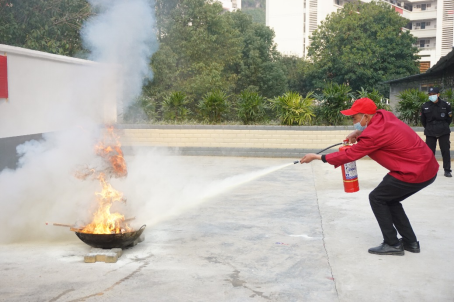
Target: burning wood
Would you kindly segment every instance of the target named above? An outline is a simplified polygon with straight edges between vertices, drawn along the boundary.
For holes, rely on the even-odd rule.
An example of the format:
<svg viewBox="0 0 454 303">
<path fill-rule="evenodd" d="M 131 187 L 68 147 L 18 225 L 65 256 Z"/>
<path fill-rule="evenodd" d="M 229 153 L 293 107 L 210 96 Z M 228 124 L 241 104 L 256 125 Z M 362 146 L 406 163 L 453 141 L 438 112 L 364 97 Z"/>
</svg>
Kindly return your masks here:
<svg viewBox="0 0 454 303">
<path fill-rule="evenodd" d="M 114 132 L 114 127 L 107 127 L 107 134 L 102 141 L 95 146 L 96 154 L 100 156 L 107 161 L 110 165 L 110 172 L 113 176 L 118 177 L 123 177 L 127 176 L 127 169 L 126 164 L 119 140 L 119 136 Z"/>
</svg>

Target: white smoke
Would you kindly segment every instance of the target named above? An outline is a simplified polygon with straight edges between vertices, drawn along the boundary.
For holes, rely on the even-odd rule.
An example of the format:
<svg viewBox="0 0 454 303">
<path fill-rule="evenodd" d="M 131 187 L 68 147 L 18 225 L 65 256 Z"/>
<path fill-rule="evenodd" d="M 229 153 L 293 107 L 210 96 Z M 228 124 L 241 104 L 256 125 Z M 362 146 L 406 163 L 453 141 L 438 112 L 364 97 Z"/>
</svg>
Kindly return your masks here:
<svg viewBox="0 0 454 303">
<path fill-rule="evenodd" d="M 136 97 L 140 95 L 143 82 L 148 78 L 152 77 L 151 70 L 149 64 L 152 53 L 157 50 L 157 42 L 156 35 L 154 31 L 155 27 L 154 7 L 152 2 L 148 0 L 134 0 L 130 1 L 112 0 L 90 0 L 91 5 L 101 12 L 100 14 L 86 22 L 83 27 L 82 34 L 85 46 L 91 51 L 90 59 L 95 61 L 117 66 L 123 81 L 122 85 L 116 88 L 119 94 L 121 103 L 126 107 Z"/>
<path fill-rule="evenodd" d="M 74 177 L 76 170 L 84 166 L 97 167 L 102 160 L 95 155 L 94 146 L 100 138 L 99 117 L 106 116 L 105 112 L 113 110 L 102 103 L 102 98 L 93 98 L 94 104 L 80 99 L 76 106 L 58 105 L 51 109 L 48 116 L 59 121 L 68 121 L 68 130 L 44 134 L 43 140 L 26 142 L 16 148 L 20 159 L 16 170 L 6 169 L 0 172 L 0 221 L 4 227 L 0 229 L 0 243 L 25 240 L 40 240 L 67 237 L 67 229 L 45 226 L 45 221 L 69 224 L 73 224 L 78 220 L 87 220 L 96 202 L 94 193 L 101 190 L 98 180 L 82 181 Z M 75 100 L 93 89 L 93 94 L 97 94 L 103 86 L 107 96 L 114 89 L 121 105 L 131 103 L 140 93 L 144 80 L 151 75 L 149 64 L 152 53 L 157 48 L 154 30 L 155 19 L 153 2 L 146 0 L 100 0 L 91 2 L 98 13 L 83 25 L 82 38 L 86 46 L 91 52 L 91 59 L 104 64 L 92 65 L 89 70 L 83 70 L 73 78 L 75 86 L 62 94 L 70 96 Z M 114 86 L 106 88 L 105 73 L 109 71 L 105 66 L 115 66 L 119 75 Z M 76 92 L 80 87 L 84 89 L 84 94 Z M 66 88 L 56 87 L 60 94 Z"/>
<path fill-rule="evenodd" d="M 85 166 L 97 168 L 101 166 L 103 160 L 95 155 L 94 146 L 100 139 L 101 130 L 92 114 L 92 110 L 102 108 L 99 104 L 86 104 L 71 109 L 63 107 L 55 110 L 53 114 L 61 119 L 61 111 L 65 111 L 65 116 L 71 115 L 71 125 L 77 125 L 65 131 L 45 134 L 43 140 L 26 142 L 17 148 L 20 158 L 17 170 L 6 169 L 0 173 L 0 221 L 5 228 L 0 228 L 0 243 L 25 240 L 74 239 L 75 235 L 69 235 L 67 228 L 46 226 L 44 222 L 70 224 L 80 220 L 85 224 L 90 222 L 93 211 L 97 206 L 95 193 L 102 189 L 98 181 L 88 179 L 84 181 L 75 178 L 75 172 Z M 113 188 L 122 192 L 127 200 L 126 204 L 114 204 L 111 212 L 120 211 L 128 218 L 135 216 L 134 227 L 144 224 L 153 224 L 169 218 L 231 188 L 288 165 L 283 165 L 229 178 L 229 163 L 224 162 L 225 167 L 213 162 L 209 167 L 197 167 L 186 158 L 171 156 L 168 152 L 155 150 L 150 151 L 140 150 L 132 157 L 126 157 L 129 175 L 125 178 L 109 180 Z M 92 59 L 110 65 L 114 65 L 122 72 L 116 87 L 107 87 L 106 90 L 117 90 L 123 103 L 131 102 L 140 92 L 144 79 L 150 74 L 149 67 L 150 56 L 155 48 L 153 30 L 154 18 L 152 4 L 145 0 L 92 0 L 91 3 L 101 12 L 84 24 L 83 37 L 86 45 L 91 51 Z M 105 84 L 103 74 L 107 71 L 103 69 L 84 74 L 87 79 L 74 79 L 88 90 Z"/>
</svg>

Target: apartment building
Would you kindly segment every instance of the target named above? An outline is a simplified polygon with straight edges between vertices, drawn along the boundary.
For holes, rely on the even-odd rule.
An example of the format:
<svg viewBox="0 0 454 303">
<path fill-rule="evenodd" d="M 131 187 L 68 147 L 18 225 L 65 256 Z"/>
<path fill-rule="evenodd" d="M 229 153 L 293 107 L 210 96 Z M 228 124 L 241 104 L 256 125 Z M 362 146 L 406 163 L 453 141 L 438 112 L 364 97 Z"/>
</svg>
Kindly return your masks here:
<svg viewBox="0 0 454 303">
<path fill-rule="evenodd" d="M 418 39 L 417 44 L 421 58 L 421 71 L 425 70 L 436 64 L 441 57 L 449 53 L 454 45 L 454 0 L 381 0 L 390 4 L 400 14 L 409 20 L 408 25 L 402 30 L 407 30 Z M 267 0 L 266 25 L 273 28 L 276 34 L 275 42 L 279 51 L 286 55 L 295 55 L 304 58 L 307 54 L 307 48 L 310 44 L 310 37 L 312 33 L 329 14 L 336 11 L 352 0 Z M 365 3 L 372 0 L 360 0 Z"/>
</svg>

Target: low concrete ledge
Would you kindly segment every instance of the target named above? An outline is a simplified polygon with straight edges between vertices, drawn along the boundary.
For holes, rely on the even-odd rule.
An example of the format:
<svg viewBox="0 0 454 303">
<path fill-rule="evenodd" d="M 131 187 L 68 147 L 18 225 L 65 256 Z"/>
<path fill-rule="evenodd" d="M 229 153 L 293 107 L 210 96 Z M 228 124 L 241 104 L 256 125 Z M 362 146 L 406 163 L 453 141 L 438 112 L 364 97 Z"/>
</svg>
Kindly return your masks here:
<svg viewBox="0 0 454 303">
<path fill-rule="evenodd" d="M 306 153 L 317 152 L 327 147 L 340 142 L 352 131 L 352 126 L 274 126 L 252 125 L 124 125 L 117 126 L 121 133 L 121 142 L 128 154 L 132 153 L 134 149 L 147 149 L 151 148 L 168 149 L 171 153 L 176 154 L 199 156 L 230 156 L 253 157 L 282 157 L 297 158 Z M 424 128 L 414 127 L 415 132 L 425 141 Z M 441 159 L 440 151 L 437 151 L 436 158 Z M 454 127 L 450 140 L 454 141 Z M 450 152 L 454 158 L 454 151 Z M 336 148 L 328 151 L 336 151 Z"/>
<path fill-rule="evenodd" d="M 147 146 L 137 147 L 125 146 L 123 149 L 125 155 L 134 155 L 135 150 L 154 150 L 165 151 L 173 155 L 198 156 L 216 156 L 239 157 L 255 157 L 278 158 L 294 158 L 297 160 L 307 153 L 315 153 L 321 150 L 313 149 L 290 149 L 256 148 L 228 148 L 212 147 L 214 148 L 206 147 L 171 147 Z M 338 151 L 338 149 L 330 149 L 325 152 L 328 153 Z"/>
</svg>

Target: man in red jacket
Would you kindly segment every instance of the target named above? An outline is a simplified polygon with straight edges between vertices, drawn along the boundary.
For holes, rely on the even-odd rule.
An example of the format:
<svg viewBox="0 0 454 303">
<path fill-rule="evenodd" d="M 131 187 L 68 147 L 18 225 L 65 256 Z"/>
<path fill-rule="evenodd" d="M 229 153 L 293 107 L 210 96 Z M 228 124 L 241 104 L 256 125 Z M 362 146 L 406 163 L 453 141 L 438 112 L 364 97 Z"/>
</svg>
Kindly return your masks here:
<svg viewBox="0 0 454 303">
<path fill-rule="evenodd" d="M 383 180 L 369 195 L 370 204 L 380 227 L 384 240 L 380 246 L 369 249 L 369 253 L 383 255 L 404 255 L 404 250 L 416 253 L 420 253 L 420 245 L 402 206 L 400 202 L 434 182 L 438 173 L 439 165 L 430 149 L 412 129 L 393 114 L 385 110 L 377 110 L 374 102 L 367 98 L 362 98 L 355 101 L 351 108 L 340 112 L 345 115 L 352 117 L 355 129 L 347 138 L 352 143 L 358 142 L 350 148 L 343 151 L 331 153 L 326 155 L 308 154 L 301 159 L 300 163 L 309 163 L 314 160 L 321 160 L 337 167 L 359 159 L 367 155 L 371 158 L 390 171 Z M 397 232 L 403 237 L 400 241 L 397 236 Z"/>
</svg>

